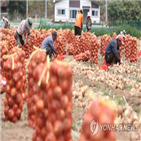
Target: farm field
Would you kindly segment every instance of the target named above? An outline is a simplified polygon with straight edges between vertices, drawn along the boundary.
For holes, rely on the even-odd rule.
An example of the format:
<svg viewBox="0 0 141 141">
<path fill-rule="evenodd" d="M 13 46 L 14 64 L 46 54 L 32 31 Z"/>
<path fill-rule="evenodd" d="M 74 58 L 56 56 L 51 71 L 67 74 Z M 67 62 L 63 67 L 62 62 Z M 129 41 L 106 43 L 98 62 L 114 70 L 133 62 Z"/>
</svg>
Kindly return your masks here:
<svg viewBox="0 0 141 141">
<path fill-rule="evenodd" d="M 108 66 L 108 71 L 103 69 L 99 69 L 99 66 L 103 65 L 104 61 L 103 53 L 105 49 L 106 45 L 112 38 L 107 35 L 100 37 L 93 36 L 92 34 L 83 34 L 82 38 L 73 37 L 73 32 L 68 30 L 62 31 L 57 31 L 58 35 L 57 42 L 56 40 L 55 44 L 58 56 L 63 54 L 66 57 L 60 62 L 67 63 L 73 69 L 72 81 L 72 118 L 73 120 L 71 128 L 72 141 L 78 141 L 80 136 L 84 116 L 87 111 L 92 103 L 93 98 L 98 99 L 108 99 L 112 101 L 112 105 L 115 111 L 114 124 L 124 125 L 129 124 L 133 126 L 137 125 L 141 127 L 141 57 L 137 57 L 137 53 L 141 50 L 141 40 L 138 40 L 127 35 L 128 40 L 129 38 L 130 44 L 126 39 L 126 43 L 124 49 L 120 48 L 122 57 L 122 65 L 115 65 L 112 67 Z M 28 101 L 28 97 L 23 103 L 22 112 L 19 120 L 15 123 L 10 122 L 5 120 L 4 110 L 5 106 L 4 103 L 6 94 L 5 92 L 1 94 L 1 141 L 31 141 L 35 130 L 34 128 L 29 127 L 28 114 L 28 109 L 27 105 Z M 30 56 L 40 45 L 44 38 L 49 35 L 54 30 L 52 29 L 47 32 L 44 30 L 41 31 L 37 30 L 32 31 L 30 43 L 23 46 L 22 49 L 25 53 L 25 63 L 22 67 L 26 68 L 26 80 L 27 84 L 23 88 L 24 91 L 27 91 L 28 79 L 28 75 L 31 73 L 26 66 L 32 59 L 29 61 Z M 12 31 L 2 30 L 2 43 L 1 49 L 6 47 L 8 51 L 3 55 L 12 54 L 15 51 L 11 49 L 15 46 L 15 41 L 13 36 L 12 36 L 15 31 L 14 28 Z M 116 141 L 134 141 L 136 138 L 136 141 L 140 141 L 141 132 L 141 128 L 138 128 L 138 131 L 132 133 L 132 131 L 122 131 L 116 132 Z M 2 64 L 1 68 L 3 76 L 5 75 L 4 64 Z M 6 62 L 6 59 L 1 61 Z M 104 41 L 100 39 L 107 39 Z M 116 34 L 112 37 L 115 38 Z M 10 50 L 14 51 L 11 53 Z M 23 80 L 24 84 L 26 82 Z M 101 40 L 103 43 L 102 45 Z"/>
</svg>

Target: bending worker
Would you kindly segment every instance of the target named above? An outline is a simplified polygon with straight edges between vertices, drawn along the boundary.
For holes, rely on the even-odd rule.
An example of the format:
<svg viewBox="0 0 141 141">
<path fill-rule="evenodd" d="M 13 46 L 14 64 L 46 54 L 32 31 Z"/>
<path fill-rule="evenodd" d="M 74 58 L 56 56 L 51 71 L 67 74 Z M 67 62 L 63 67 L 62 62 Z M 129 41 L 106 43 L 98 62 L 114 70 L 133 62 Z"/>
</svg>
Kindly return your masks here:
<svg viewBox="0 0 141 141">
<path fill-rule="evenodd" d="M 115 64 L 119 63 L 117 62 L 121 63 L 120 55 L 120 51 L 118 49 L 123 43 L 124 45 L 123 41 L 123 37 L 120 35 L 119 34 L 118 38 L 114 39 L 111 41 L 109 43 L 106 48 L 105 53 L 105 58 L 106 62 L 112 65 Z"/>
<path fill-rule="evenodd" d="M 75 28 L 75 36 L 78 35 L 82 36 L 81 35 L 81 34 L 83 27 L 83 17 L 82 10 L 80 10 L 77 14 L 76 16 L 75 25 L 74 24 Z"/>
<path fill-rule="evenodd" d="M 10 29 L 10 24 L 8 19 L 4 17 L 2 19 L 4 23 L 3 28 L 8 29 Z"/>
<path fill-rule="evenodd" d="M 54 45 L 54 41 L 55 41 L 57 37 L 57 33 L 55 30 L 52 34 L 52 35 L 49 36 L 45 39 L 44 40 L 42 43 L 41 47 L 39 48 L 42 49 L 46 49 L 46 55 L 49 55 L 50 59 L 52 55 L 53 54 L 55 53 L 56 55 L 56 47 Z"/>
<path fill-rule="evenodd" d="M 30 39 L 30 29 L 32 29 L 32 18 L 28 17 L 30 18 L 26 18 L 28 19 L 22 21 L 18 27 L 17 31 L 16 32 L 15 39 L 17 40 L 17 44 L 20 49 L 21 45 L 22 43 L 22 46 L 26 43 L 25 38 L 26 35 L 28 35 L 27 39 L 27 43 L 29 43 Z"/>
</svg>

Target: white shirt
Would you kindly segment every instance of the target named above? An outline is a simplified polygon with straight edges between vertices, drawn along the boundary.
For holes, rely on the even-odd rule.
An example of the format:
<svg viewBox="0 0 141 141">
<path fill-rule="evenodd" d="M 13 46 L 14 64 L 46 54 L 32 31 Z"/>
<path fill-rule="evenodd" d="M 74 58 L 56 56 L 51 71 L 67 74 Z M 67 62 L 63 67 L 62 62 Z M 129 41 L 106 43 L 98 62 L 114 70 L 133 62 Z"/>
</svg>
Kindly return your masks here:
<svg viewBox="0 0 141 141">
<path fill-rule="evenodd" d="M 30 29 L 27 28 L 25 22 L 27 20 L 23 20 L 18 27 L 17 32 L 20 33 L 18 34 L 22 36 L 22 40 L 26 40 L 25 39 L 26 34 L 28 34 L 28 39 L 30 35 Z"/>
</svg>

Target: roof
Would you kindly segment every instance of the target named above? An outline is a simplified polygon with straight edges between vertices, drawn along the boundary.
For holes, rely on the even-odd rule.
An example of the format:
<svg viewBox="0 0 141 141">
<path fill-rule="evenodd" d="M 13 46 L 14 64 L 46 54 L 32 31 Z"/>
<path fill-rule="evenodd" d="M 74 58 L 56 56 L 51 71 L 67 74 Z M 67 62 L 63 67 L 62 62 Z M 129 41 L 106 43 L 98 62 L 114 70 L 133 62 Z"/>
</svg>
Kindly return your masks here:
<svg viewBox="0 0 141 141">
<path fill-rule="evenodd" d="M 58 0 L 53 3 L 54 4 L 55 4 L 63 0 Z"/>
<path fill-rule="evenodd" d="M 91 2 L 99 6 L 100 4 L 97 3 L 92 0 L 90 0 Z M 63 0 L 58 0 L 53 3 L 54 4 L 55 4 Z M 82 0 L 80 0 L 80 1 L 81 1 Z"/>
<path fill-rule="evenodd" d="M 92 0 L 90 0 L 91 2 L 99 6 L 101 5 L 97 3 Z"/>
</svg>

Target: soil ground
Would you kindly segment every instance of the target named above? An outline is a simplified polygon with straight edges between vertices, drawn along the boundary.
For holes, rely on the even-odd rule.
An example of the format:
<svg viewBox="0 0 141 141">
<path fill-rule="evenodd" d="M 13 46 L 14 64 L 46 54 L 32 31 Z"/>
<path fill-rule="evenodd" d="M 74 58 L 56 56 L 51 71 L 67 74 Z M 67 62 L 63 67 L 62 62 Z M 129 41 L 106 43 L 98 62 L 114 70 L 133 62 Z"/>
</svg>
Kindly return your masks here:
<svg viewBox="0 0 141 141">
<path fill-rule="evenodd" d="M 34 132 L 34 130 L 28 127 L 27 112 L 26 102 L 25 104 L 24 102 L 23 111 L 20 120 L 16 123 L 15 124 L 5 120 L 3 110 L 4 112 L 4 103 L 5 93 L 2 93 L 1 96 L 1 141 L 32 141 L 32 135 Z M 133 97 L 128 93 L 130 92 L 128 89 L 124 90 L 113 89 L 109 87 L 109 88 L 101 82 L 100 81 L 98 85 L 96 84 L 98 83 L 90 81 L 89 79 L 85 79 L 85 77 L 81 75 L 80 77 L 78 72 L 78 74 L 73 74 L 73 80 L 77 82 L 78 80 L 83 81 L 83 85 L 85 86 L 86 85 L 93 89 L 94 92 L 96 90 L 94 89 L 99 89 L 103 91 L 105 90 L 110 91 L 111 89 L 111 94 L 114 95 L 118 95 L 119 98 L 122 98 L 123 94 L 124 95 L 129 105 L 133 107 L 135 109 L 141 109 L 141 101 L 137 98 L 139 97 Z M 79 136 L 79 131 L 81 126 L 81 122 L 86 112 L 87 108 L 79 107 L 78 104 L 78 100 L 74 98 L 73 99 L 73 111 L 72 115 L 73 117 L 73 121 L 72 134 L 74 141 L 78 141 L 77 140 Z M 121 133 L 117 133 L 117 141 L 126 141 L 124 140 L 129 141 L 129 132 L 119 132 Z M 85 102 L 85 106 L 89 104 L 89 97 L 87 96 L 82 99 L 82 102 Z M 88 65 L 87 63 L 85 64 L 84 62 L 83 66 L 87 66 Z M 68 58 L 72 59 L 70 56 Z"/>
<path fill-rule="evenodd" d="M 1 96 L 1 120 L 1 141 L 32 141 L 32 135 L 34 132 L 35 131 L 28 126 L 27 113 L 27 107 L 25 102 L 23 106 L 23 111 L 21 117 L 19 121 L 15 123 L 15 124 L 8 121 L 5 121 L 4 112 L 4 103 L 5 93 L 2 93 Z M 105 91 L 111 91 L 111 96 L 116 96 L 122 101 L 123 98 L 122 98 L 124 95 L 129 105 L 132 106 L 135 111 L 139 111 L 140 113 L 141 105 L 141 101 L 138 97 L 134 96 L 134 97 L 130 95 L 130 90 L 128 89 L 121 90 L 117 89 L 114 89 L 110 87 L 107 87 L 104 83 L 100 82 L 93 82 L 90 80 L 85 78 L 83 75 L 79 74 L 79 68 L 77 71 L 77 75 L 75 72 L 73 76 L 73 81 L 82 81 L 84 86 L 86 85 L 94 91 L 98 90 Z M 80 107 L 77 99 L 73 98 L 73 110 L 72 114 L 73 118 L 72 133 L 73 141 L 77 141 L 80 133 L 80 130 L 83 117 L 87 110 L 86 106 L 87 107 L 89 103 L 89 98 L 87 95 L 82 99 L 82 103 L 85 103 L 86 107 Z M 130 132 L 118 132 L 116 141 L 130 141 L 129 136 Z M 82 66 L 81 63 L 79 63 L 80 67 L 83 66 L 87 66 L 90 64 L 84 62 Z M 66 56 L 66 58 L 70 59 L 72 62 L 73 60 L 72 56 Z M 138 45 L 140 48 L 141 46 L 141 40 Z M 79 64 L 75 64 L 74 67 L 75 65 L 77 66 Z M 141 49 L 141 48 L 139 49 L 140 51 Z M 102 63 L 101 60 L 100 63 Z"/>
</svg>

